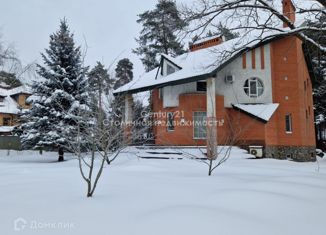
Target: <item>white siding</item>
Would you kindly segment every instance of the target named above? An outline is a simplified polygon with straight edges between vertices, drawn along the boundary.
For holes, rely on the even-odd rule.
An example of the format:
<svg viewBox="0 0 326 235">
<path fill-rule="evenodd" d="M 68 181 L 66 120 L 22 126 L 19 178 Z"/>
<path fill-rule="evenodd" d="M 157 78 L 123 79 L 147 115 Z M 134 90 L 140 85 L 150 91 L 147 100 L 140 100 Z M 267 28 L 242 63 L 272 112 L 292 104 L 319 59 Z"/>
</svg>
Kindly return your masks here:
<svg viewBox="0 0 326 235">
<path fill-rule="evenodd" d="M 265 68 L 261 70 L 261 52 L 260 48 L 256 48 L 255 52 L 256 62 L 256 68 L 252 70 L 252 64 L 251 51 L 248 52 L 246 56 L 246 69 L 243 69 L 241 56 L 236 59 L 231 63 L 224 68 L 217 74 L 216 83 L 216 94 L 224 96 L 224 103 L 225 107 L 231 107 L 231 104 L 242 103 L 272 103 L 272 87 L 271 74 L 270 51 L 270 45 L 268 44 L 264 46 L 264 52 Z M 243 88 L 245 81 L 252 77 L 256 77 L 263 81 L 264 85 L 264 90 L 263 94 L 259 97 L 255 98 L 251 98 L 245 93 Z M 231 84 L 225 84 L 225 76 L 228 74 L 235 76 L 235 81 Z"/>
<path fill-rule="evenodd" d="M 182 94 L 187 93 L 196 92 L 196 82 L 192 82 L 192 83 L 185 84 L 173 86 L 169 86 L 162 88 L 163 94 L 163 106 L 164 108 L 169 107 L 178 107 L 179 105 L 179 95 Z"/>
</svg>

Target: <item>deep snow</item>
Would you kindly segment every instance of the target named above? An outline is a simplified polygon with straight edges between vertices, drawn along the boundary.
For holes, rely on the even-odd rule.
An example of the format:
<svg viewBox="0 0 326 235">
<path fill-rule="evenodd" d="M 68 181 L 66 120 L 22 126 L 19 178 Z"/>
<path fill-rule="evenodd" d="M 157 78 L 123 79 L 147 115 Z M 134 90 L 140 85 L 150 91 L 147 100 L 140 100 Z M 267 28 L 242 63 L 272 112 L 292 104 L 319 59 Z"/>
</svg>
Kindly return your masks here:
<svg viewBox="0 0 326 235">
<path fill-rule="evenodd" d="M 242 150 L 234 148 L 231 158 L 214 172 L 213 176 L 207 177 L 207 166 L 195 160 L 186 159 L 180 160 L 174 159 L 166 160 L 140 159 L 134 153 L 134 149 L 130 149 L 129 153 L 124 153 L 110 166 L 105 169 L 94 197 L 90 199 L 85 197 L 86 187 L 81 178 L 76 160 L 71 158 L 62 163 L 56 163 L 56 153 L 46 153 L 41 156 L 36 152 L 11 152 L 9 157 L 6 151 L 0 151 L 0 234 L 70 234 L 155 235 L 236 234 L 247 235 L 303 234 L 322 235 L 326 234 L 326 159 L 319 159 L 319 166 L 315 163 L 298 163 L 285 160 L 253 159 Z M 25 224 L 24 230 L 14 231 L 14 221 L 18 218 L 24 219 L 17 223 L 18 230 Z"/>
</svg>

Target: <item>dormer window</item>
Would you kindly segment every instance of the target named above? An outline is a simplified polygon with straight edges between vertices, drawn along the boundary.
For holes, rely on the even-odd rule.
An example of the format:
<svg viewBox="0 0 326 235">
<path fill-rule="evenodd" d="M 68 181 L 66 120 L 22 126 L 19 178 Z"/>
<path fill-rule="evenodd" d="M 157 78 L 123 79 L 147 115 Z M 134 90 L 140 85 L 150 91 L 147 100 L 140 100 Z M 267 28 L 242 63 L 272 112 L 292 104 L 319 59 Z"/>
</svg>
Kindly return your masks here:
<svg viewBox="0 0 326 235">
<path fill-rule="evenodd" d="M 163 56 L 162 54 L 160 65 L 160 71 L 161 77 L 164 77 L 174 73 L 178 71 L 182 68 L 173 61 L 173 58 L 167 58 L 167 56 Z"/>
<path fill-rule="evenodd" d="M 177 71 L 176 70 L 173 66 L 172 66 L 168 64 L 167 63 L 166 74 L 167 75 L 169 75 Z"/>
<path fill-rule="evenodd" d="M 3 103 L 4 101 L 4 97 L 0 96 L 0 103 Z"/>
</svg>

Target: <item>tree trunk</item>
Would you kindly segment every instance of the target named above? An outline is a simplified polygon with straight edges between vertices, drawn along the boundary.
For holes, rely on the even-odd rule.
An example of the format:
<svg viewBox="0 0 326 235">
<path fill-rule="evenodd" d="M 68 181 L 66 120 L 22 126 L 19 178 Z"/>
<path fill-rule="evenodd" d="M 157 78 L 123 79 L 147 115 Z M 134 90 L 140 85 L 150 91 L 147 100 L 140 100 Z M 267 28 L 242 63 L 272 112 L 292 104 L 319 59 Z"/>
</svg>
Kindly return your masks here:
<svg viewBox="0 0 326 235">
<path fill-rule="evenodd" d="M 111 163 L 110 158 L 109 160 L 109 156 L 106 155 L 105 158 L 108 165 L 112 164 Z"/>
<path fill-rule="evenodd" d="M 92 197 L 93 193 L 92 191 L 91 182 L 90 181 L 86 182 L 88 183 L 87 188 L 87 197 Z"/>
<path fill-rule="evenodd" d="M 209 161 L 209 169 L 208 176 L 211 176 L 212 172 L 212 167 L 213 161 L 211 158 Z"/>
<path fill-rule="evenodd" d="M 64 151 L 62 147 L 59 147 L 58 152 L 59 157 L 58 158 L 58 162 L 60 162 L 64 161 Z"/>
</svg>

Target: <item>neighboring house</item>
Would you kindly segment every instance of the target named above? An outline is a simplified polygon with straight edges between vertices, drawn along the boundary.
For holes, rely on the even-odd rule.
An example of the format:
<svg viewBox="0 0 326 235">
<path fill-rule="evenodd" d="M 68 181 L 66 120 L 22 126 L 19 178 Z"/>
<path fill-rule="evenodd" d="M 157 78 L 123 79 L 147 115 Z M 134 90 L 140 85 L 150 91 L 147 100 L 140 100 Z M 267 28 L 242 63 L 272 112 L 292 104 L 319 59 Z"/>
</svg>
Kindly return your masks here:
<svg viewBox="0 0 326 235">
<path fill-rule="evenodd" d="M 31 95 L 30 90 L 23 86 L 11 89 L 9 88 L 0 88 L 0 135 L 10 135 L 15 126 L 19 123 L 18 116 L 19 112 L 30 108 L 30 105 L 26 103 L 26 99 Z"/>
<path fill-rule="evenodd" d="M 174 58 L 167 55 L 162 55 L 160 67 L 147 73 L 139 79 L 134 80 L 115 91 L 115 95 L 126 95 L 125 121 L 132 121 L 132 93 L 151 90 L 153 115 L 156 124 L 154 128 L 155 140 L 155 145 L 195 146 L 207 145 L 207 137 L 213 133 L 211 128 L 216 129 L 217 144 L 233 144 L 248 148 L 252 146 L 262 146 L 264 156 L 279 159 L 290 158 L 300 161 L 308 161 L 315 160 L 315 137 L 312 86 L 302 46 L 302 41 L 294 36 L 283 36 L 269 34 L 264 39 L 254 41 L 250 43 L 236 39 L 223 42 L 222 36 L 198 42 L 190 47 L 190 52 Z M 290 0 L 283 0 L 283 10 L 290 20 L 298 24 L 295 20 L 295 8 Z M 242 44 L 241 49 L 234 52 L 233 48 Z M 216 126 L 209 124 L 207 129 L 204 125 L 213 121 Z M 168 125 L 159 125 L 164 122 Z"/>
</svg>

